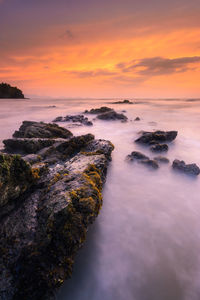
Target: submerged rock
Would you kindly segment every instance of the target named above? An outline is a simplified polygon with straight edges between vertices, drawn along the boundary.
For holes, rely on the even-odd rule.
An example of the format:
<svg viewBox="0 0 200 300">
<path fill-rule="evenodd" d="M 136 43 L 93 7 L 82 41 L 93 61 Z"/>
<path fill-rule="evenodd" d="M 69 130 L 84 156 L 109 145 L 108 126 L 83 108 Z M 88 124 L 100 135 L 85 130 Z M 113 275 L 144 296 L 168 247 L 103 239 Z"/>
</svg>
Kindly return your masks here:
<svg viewBox="0 0 200 300">
<path fill-rule="evenodd" d="M 103 113 L 98 115 L 97 118 L 101 120 L 120 120 L 124 122 L 128 121 L 127 120 L 127 118 L 124 114 L 115 112 L 116 111 L 111 111 L 109 112 Z"/>
<path fill-rule="evenodd" d="M 166 144 L 161 144 L 157 143 L 153 145 L 150 147 L 150 150 L 153 152 L 164 152 L 168 151 L 168 145 Z"/>
<path fill-rule="evenodd" d="M 0 162 L 0 187 L 1 211 L 0 217 L 1 221 L 0 234 L 0 266 L 2 273 L 2 278 L 0 284 L 0 299 L 12 300 L 17 299 L 26 299 L 30 300 L 49 299 L 53 291 L 61 285 L 65 279 L 71 276 L 75 255 L 85 240 L 88 226 L 94 221 L 98 214 L 102 204 L 102 185 L 106 177 L 106 173 L 113 146 L 109 141 L 101 140 L 95 140 L 93 134 L 75 137 L 68 131 L 68 138 L 62 139 L 55 139 L 55 131 L 53 137 L 53 144 L 38 151 L 21 157 L 11 154 L 2 154 Z M 49 139 L 50 133 L 44 124 L 46 133 L 39 131 L 43 138 L 38 139 L 38 132 L 37 128 L 41 128 L 41 123 L 34 123 L 34 129 L 27 132 L 24 127 L 16 134 L 36 142 Z M 56 133 L 60 131 L 60 126 L 56 126 Z M 23 138 L 14 138 L 18 140 Z"/>
<path fill-rule="evenodd" d="M 154 161 L 155 160 L 162 163 L 169 163 L 169 159 L 165 157 L 161 156 L 156 156 L 158 157 L 154 157 Z"/>
<path fill-rule="evenodd" d="M 108 107 L 100 107 L 102 108 L 92 109 L 90 111 L 86 110 L 85 113 L 96 114 L 97 114 L 97 118 L 101 120 L 122 120 L 120 121 L 125 122 L 127 121 L 127 117 L 124 114 L 115 112 L 114 110 Z"/>
<path fill-rule="evenodd" d="M 87 109 L 84 113 L 93 114 L 100 114 L 108 112 L 113 111 L 113 109 L 108 107 L 102 107 L 100 108 L 92 109 L 88 111 Z"/>
<path fill-rule="evenodd" d="M 187 174 L 194 175 L 196 176 L 200 174 L 200 169 L 197 165 L 193 163 L 194 164 L 185 164 L 185 162 L 183 161 L 181 161 L 177 159 L 174 160 L 172 165 L 173 169 L 183 172 Z"/>
<path fill-rule="evenodd" d="M 135 104 L 131 101 L 126 99 L 126 100 L 114 102 L 111 104 Z"/>
<path fill-rule="evenodd" d="M 69 122 L 78 123 L 88 126 L 92 126 L 93 124 L 92 122 L 87 119 L 89 118 L 82 116 L 84 115 L 68 115 L 65 117 L 61 117 L 61 116 L 56 118 L 56 119 L 53 120 L 53 122 Z"/>
<path fill-rule="evenodd" d="M 159 167 L 159 165 L 157 161 L 155 160 L 150 159 L 150 158 L 142 153 L 137 151 L 133 151 L 130 155 L 127 156 L 127 160 L 130 161 L 136 161 L 141 164 L 145 165 L 154 169 L 158 169 Z"/>
<path fill-rule="evenodd" d="M 149 145 L 153 143 L 160 143 L 169 142 L 173 141 L 176 137 L 178 133 L 177 131 L 162 131 L 148 132 L 144 131 L 142 134 L 142 136 L 135 140 L 135 142 Z"/>
</svg>

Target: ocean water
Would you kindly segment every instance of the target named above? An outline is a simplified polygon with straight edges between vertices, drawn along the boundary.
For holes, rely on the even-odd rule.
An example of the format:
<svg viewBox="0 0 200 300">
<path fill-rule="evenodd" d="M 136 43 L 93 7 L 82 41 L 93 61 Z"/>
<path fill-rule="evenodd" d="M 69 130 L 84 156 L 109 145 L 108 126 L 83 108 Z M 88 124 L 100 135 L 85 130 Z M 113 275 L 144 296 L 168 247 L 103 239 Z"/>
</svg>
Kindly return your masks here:
<svg viewBox="0 0 200 300">
<path fill-rule="evenodd" d="M 12 133 L 18 128 L 23 120 L 52 121 L 55 117 L 70 114 L 80 113 L 87 109 L 104 105 L 115 108 L 118 113 L 126 109 L 126 114 L 129 119 L 128 123 L 99 121 L 94 121 L 94 127 L 71 127 L 70 130 L 76 135 L 92 132 L 96 137 L 110 140 L 115 146 L 103 193 L 104 204 L 99 216 L 89 230 L 86 243 L 77 255 L 72 278 L 66 282 L 58 292 L 57 300 L 200 300 L 200 178 L 193 178 L 172 170 L 171 163 L 175 158 L 183 160 L 187 163 L 197 163 L 200 167 L 200 99 L 137 99 L 135 105 L 118 105 L 110 104 L 113 100 L 92 99 L 76 100 L 46 99 L 31 99 L 29 100 L 0 100 L 0 147 L 3 139 L 11 137 Z M 145 166 L 125 161 L 125 157 L 133 151 L 138 150 L 151 157 L 155 156 L 146 148 L 134 143 L 139 131 L 144 130 L 178 130 L 178 135 L 175 141 L 170 144 L 169 150 L 165 156 L 170 159 L 170 164 L 160 166 L 159 170 L 149 170 Z M 133 121 L 137 116 L 141 118 L 140 122 Z M 64 127 L 69 128 L 68 123 L 60 123 Z M 91 120 L 95 116 L 88 116 Z"/>
</svg>

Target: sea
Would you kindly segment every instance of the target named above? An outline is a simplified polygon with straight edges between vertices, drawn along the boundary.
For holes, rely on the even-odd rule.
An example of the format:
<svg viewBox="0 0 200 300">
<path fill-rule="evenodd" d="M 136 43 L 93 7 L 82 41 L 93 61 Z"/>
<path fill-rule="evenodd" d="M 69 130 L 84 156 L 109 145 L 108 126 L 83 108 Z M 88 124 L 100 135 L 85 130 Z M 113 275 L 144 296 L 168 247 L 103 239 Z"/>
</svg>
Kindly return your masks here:
<svg viewBox="0 0 200 300">
<path fill-rule="evenodd" d="M 66 281 L 56 295 L 57 300 L 200 300 L 200 176 L 194 177 L 174 171 L 171 165 L 174 159 L 183 160 L 187 163 L 195 163 L 200 167 L 200 99 L 131 99 L 135 104 L 112 104 L 116 99 L 39 99 L 0 100 L 0 148 L 3 147 L 3 140 L 11 137 L 24 120 L 50 122 L 57 117 L 82 113 L 87 109 L 107 106 L 125 114 L 128 118 L 128 122 L 93 120 L 95 115 L 87 115 L 94 125 L 90 126 L 76 126 L 71 123 L 57 123 L 61 126 L 68 128 L 75 135 L 90 133 L 94 134 L 95 138 L 110 140 L 115 146 L 103 191 L 103 207 L 94 224 L 90 226 L 85 244 L 76 256 L 72 278 Z M 178 135 L 176 140 L 169 144 L 169 151 L 163 155 L 170 160 L 170 164 L 160 164 L 160 169 L 152 170 L 140 164 L 127 162 L 126 156 L 133 151 L 139 151 L 152 158 L 156 155 L 149 150 L 133 142 L 139 137 L 142 130 L 148 131 L 161 130 L 178 130 Z M 135 121 L 136 117 L 140 117 L 140 121 Z"/>
</svg>

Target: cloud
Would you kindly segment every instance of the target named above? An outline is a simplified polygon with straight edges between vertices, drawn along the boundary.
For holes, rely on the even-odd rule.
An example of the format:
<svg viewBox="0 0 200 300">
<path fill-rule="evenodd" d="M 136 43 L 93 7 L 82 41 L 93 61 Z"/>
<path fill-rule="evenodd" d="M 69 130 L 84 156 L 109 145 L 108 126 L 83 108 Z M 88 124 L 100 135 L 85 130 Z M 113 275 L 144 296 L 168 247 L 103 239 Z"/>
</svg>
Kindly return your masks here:
<svg viewBox="0 0 200 300">
<path fill-rule="evenodd" d="M 139 75 L 140 76 L 149 76 L 149 77 L 169 74 L 176 73 L 186 72 L 187 70 L 191 69 L 191 65 L 193 65 L 200 62 L 200 56 L 195 56 L 193 57 L 183 57 L 172 59 L 162 57 L 158 57 L 146 58 L 139 60 L 134 60 L 130 62 L 122 63 L 117 64 L 116 67 L 121 71 L 119 72 L 128 73 L 135 73 Z"/>
<path fill-rule="evenodd" d="M 73 75 L 76 77 L 83 78 L 99 77 L 103 77 L 106 76 L 106 77 L 115 75 L 118 73 L 105 69 L 96 69 L 94 70 L 88 70 L 72 71 L 62 71 L 65 73 Z"/>
<path fill-rule="evenodd" d="M 64 34 L 61 35 L 60 38 L 74 39 L 75 37 L 71 30 L 67 29 L 68 30 L 65 30 Z"/>
</svg>

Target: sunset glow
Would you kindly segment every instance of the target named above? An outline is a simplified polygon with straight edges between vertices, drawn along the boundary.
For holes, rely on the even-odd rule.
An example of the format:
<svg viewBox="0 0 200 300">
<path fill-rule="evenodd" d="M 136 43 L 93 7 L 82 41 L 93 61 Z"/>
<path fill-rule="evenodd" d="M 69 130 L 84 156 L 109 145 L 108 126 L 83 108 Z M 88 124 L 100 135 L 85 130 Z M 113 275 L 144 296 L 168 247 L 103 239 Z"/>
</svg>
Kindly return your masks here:
<svg viewBox="0 0 200 300">
<path fill-rule="evenodd" d="M 46 1 L 5 0 L 0 2 L 0 47 L 1 51 L 0 70 L 0 81 L 8 82 L 18 86 L 23 89 L 26 95 L 62 97 L 200 97 L 199 81 L 200 77 L 200 1 L 194 1 L 190 2 L 177 0 L 168 2 L 152 0 L 150 5 L 143 1 L 119 1 L 83 1 Z"/>
</svg>

